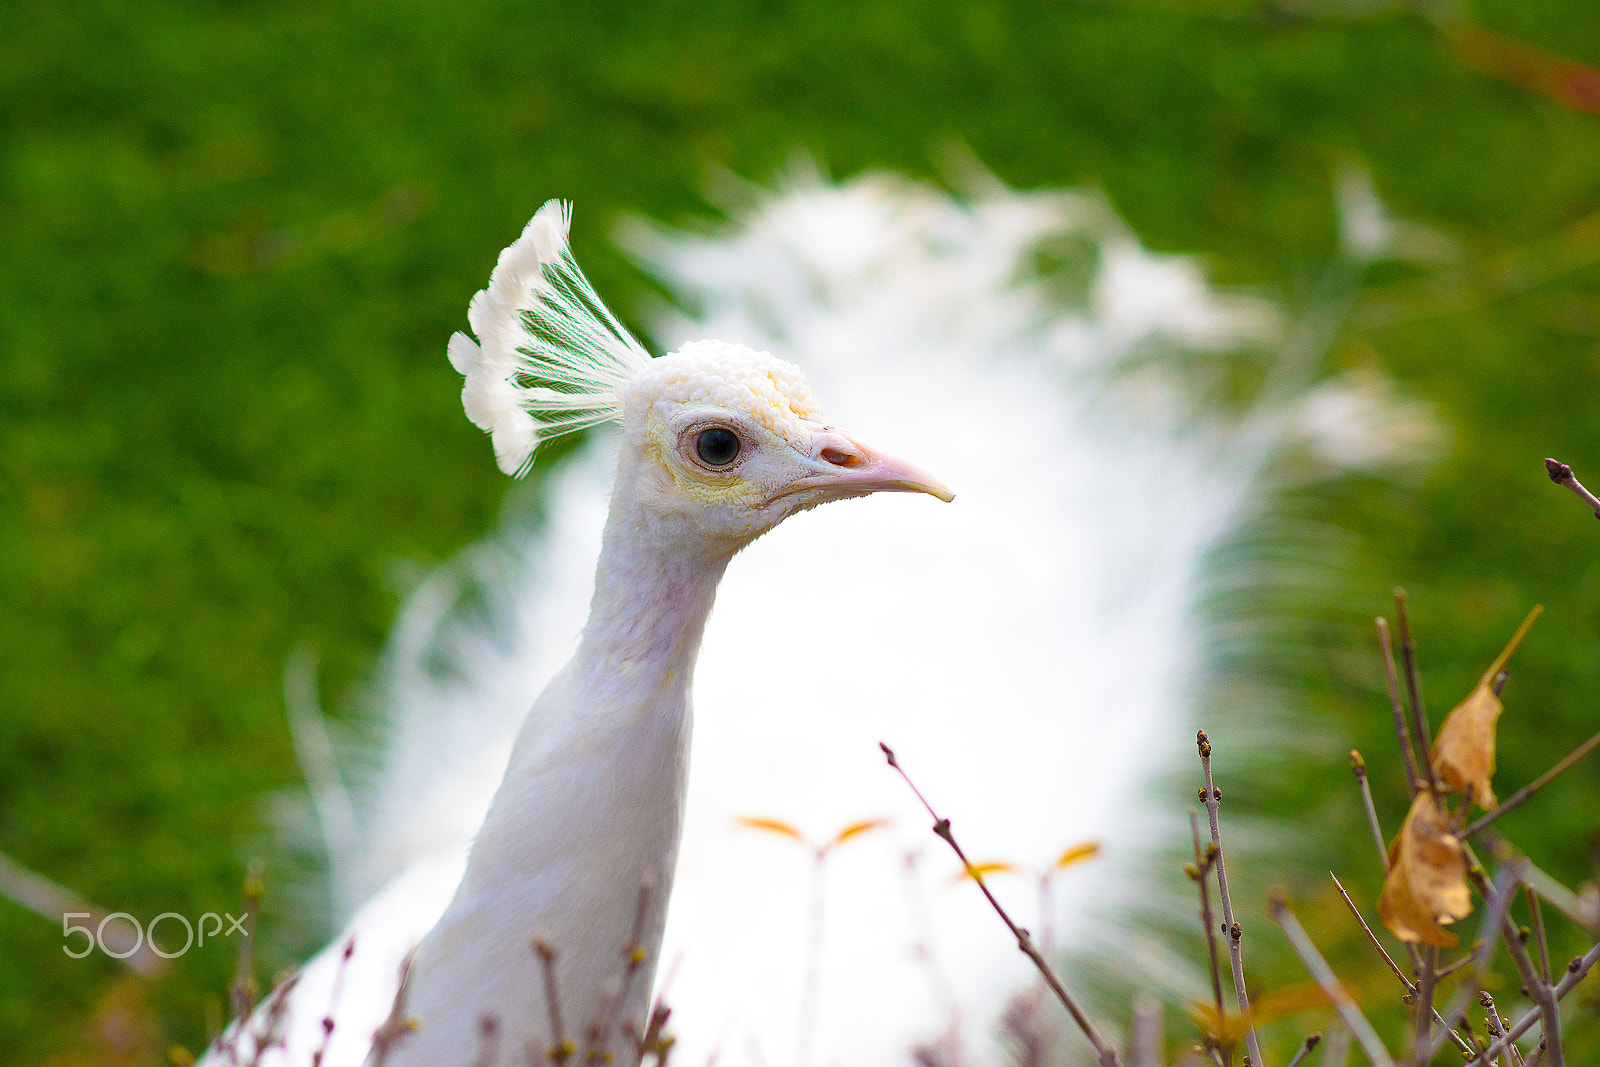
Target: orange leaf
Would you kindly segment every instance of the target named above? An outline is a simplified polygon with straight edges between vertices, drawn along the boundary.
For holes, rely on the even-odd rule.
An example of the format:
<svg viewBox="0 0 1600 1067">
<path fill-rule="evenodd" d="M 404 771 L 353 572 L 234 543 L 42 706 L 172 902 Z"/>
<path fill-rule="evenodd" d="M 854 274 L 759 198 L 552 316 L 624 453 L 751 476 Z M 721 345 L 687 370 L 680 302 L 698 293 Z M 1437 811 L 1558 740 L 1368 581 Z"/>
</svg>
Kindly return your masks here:
<svg viewBox="0 0 1600 1067">
<path fill-rule="evenodd" d="M 1097 842 L 1085 842 L 1067 848 L 1056 860 L 1054 864 L 1054 870 L 1060 870 L 1072 865 L 1091 859 L 1099 855 L 1102 846 Z"/>
<path fill-rule="evenodd" d="M 1304 983 L 1291 986 L 1263 995 L 1251 1003 L 1251 1019 L 1256 1026 L 1304 1011 L 1327 1006 L 1330 1002 L 1322 989 L 1314 983 Z M 1242 1016 L 1235 1012 L 1219 1020 L 1214 1003 L 1191 1002 L 1187 1009 L 1192 1018 L 1207 1033 L 1217 1038 L 1219 1045 L 1230 1048 L 1242 1039 L 1245 1027 Z"/>
<path fill-rule="evenodd" d="M 1450 791 L 1465 792 L 1471 801 L 1487 809 L 1495 807 L 1497 803 L 1491 784 L 1496 762 L 1496 725 L 1504 707 L 1492 688 L 1495 679 L 1543 609 L 1536 605 L 1466 699 L 1451 712 L 1440 729 L 1431 754 L 1433 768 Z"/>
<path fill-rule="evenodd" d="M 970 878 L 975 881 L 981 882 L 983 878 L 991 874 L 1006 873 L 1013 873 L 1017 868 L 1013 864 L 1002 862 L 987 862 L 989 863 L 968 864 L 964 872 L 956 876 L 955 880 L 959 881 L 965 878 Z"/>
<path fill-rule="evenodd" d="M 735 821 L 745 827 L 787 837 L 799 843 L 805 843 L 805 838 L 796 828 L 785 822 L 776 819 L 760 817 L 738 816 Z"/>
<path fill-rule="evenodd" d="M 1381 921 L 1397 938 L 1409 943 L 1421 942 L 1440 947 L 1455 947 L 1458 938 L 1441 927 L 1469 915 L 1472 909 L 1463 846 L 1428 790 L 1420 791 L 1388 852 L 1388 870 L 1378 906 Z"/>
<path fill-rule="evenodd" d="M 872 831 L 888 824 L 889 820 L 878 818 L 858 821 L 850 824 L 841 829 L 828 844 L 825 848 L 832 849 L 855 837 Z"/>
</svg>

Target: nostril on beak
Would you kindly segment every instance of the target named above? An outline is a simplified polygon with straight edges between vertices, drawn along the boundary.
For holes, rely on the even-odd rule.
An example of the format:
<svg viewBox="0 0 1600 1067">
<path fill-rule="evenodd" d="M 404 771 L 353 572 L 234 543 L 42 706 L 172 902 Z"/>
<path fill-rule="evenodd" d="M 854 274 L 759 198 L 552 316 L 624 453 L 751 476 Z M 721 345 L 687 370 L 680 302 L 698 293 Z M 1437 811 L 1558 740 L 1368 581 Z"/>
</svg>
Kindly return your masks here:
<svg viewBox="0 0 1600 1067">
<path fill-rule="evenodd" d="M 864 463 L 863 457 L 855 453 L 831 447 L 825 447 L 820 454 L 821 458 L 826 462 L 837 467 L 848 469 L 858 467 Z"/>
</svg>

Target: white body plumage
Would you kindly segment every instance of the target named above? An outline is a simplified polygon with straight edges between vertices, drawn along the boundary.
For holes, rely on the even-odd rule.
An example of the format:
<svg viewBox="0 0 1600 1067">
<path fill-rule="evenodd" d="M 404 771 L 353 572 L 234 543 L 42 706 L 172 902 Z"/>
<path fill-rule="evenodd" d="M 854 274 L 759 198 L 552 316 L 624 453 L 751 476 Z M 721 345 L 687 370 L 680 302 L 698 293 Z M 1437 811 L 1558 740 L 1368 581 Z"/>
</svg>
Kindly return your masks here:
<svg viewBox="0 0 1600 1067">
<path fill-rule="evenodd" d="M 387 1064 L 419 1067 L 469 1062 L 485 1039 L 542 1057 L 566 1039 L 601 1044 L 641 1033 L 678 849 L 688 761 L 689 686 L 717 584 L 731 556 L 788 516 L 826 502 L 888 491 L 952 496 L 940 482 L 910 464 L 876 452 L 830 424 L 795 366 L 740 345 L 704 340 L 652 361 L 597 300 L 566 248 L 567 209 L 552 200 L 501 256 L 487 289 L 475 296 L 468 317 L 479 341 L 458 334 L 450 340 L 450 361 L 465 376 L 463 402 L 472 421 L 493 435 L 497 461 L 507 473 L 525 472 L 540 441 L 598 421 L 619 420 L 623 432 L 590 615 L 576 653 L 534 703 L 517 737 L 504 778 L 462 867 L 447 856 L 435 868 L 461 877 L 436 924 L 445 876 L 404 874 L 356 917 L 344 938 L 314 960 L 294 986 L 225 1034 L 214 1056 L 252 1063 L 340 1067 L 357 1062 L 390 1006 L 374 995 L 397 985 L 396 948 L 416 943 L 404 932 L 429 930 L 416 947 L 401 996 L 387 998 L 417 1025 L 386 1050 Z M 545 1010 L 551 986 L 534 949 L 535 939 L 552 950 L 557 1011 Z"/>
</svg>

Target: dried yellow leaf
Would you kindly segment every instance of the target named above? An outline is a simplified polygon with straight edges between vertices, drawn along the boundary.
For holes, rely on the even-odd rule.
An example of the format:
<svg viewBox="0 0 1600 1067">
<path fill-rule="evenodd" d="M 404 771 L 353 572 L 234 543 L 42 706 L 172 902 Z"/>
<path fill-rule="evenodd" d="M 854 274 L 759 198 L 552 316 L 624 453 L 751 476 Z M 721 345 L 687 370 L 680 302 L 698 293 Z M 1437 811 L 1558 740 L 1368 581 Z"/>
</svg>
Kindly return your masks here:
<svg viewBox="0 0 1600 1067">
<path fill-rule="evenodd" d="M 965 878 L 980 882 L 988 875 L 1003 873 L 1012 873 L 1017 869 L 1014 864 L 1003 862 L 985 862 L 987 863 L 968 864 L 963 872 L 957 875 L 955 880 L 959 881 Z"/>
<path fill-rule="evenodd" d="M 1420 942 L 1440 947 L 1455 947 L 1458 938 L 1441 927 L 1469 915 L 1472 909 L 1463 846 L 1429 791 L 1420 791 L 1388 852 L 1388 870 L 1378 906 L 1381 921 L 1400 940 L 1411 943 Z"/>
<path fill-rule="evenodd" d="M 1250 1015 L 1253 1024 L 1259 1026 L 1303 1011 L 1326 1007 L 1330 1003 L 1326 994 L 1316 983 L 1304 983 L 1286 987 L 1264 995 L 1251 1002 Z M 1192 1002 L 1187 1007 L 1188 1013 L 1203 1030 L 1214 1037 L 1223 1048 L 1232 1048 L 1243 1037 L 1245 1029 L 1244 1018 L 1236 1012 L 1219 1019 L 1214 1003 Z"/>
<path fill-rule="evenodd" d="M 872 831 L 888 824 L 889 819 L 879 819 L 863 820 L 849 824 L 840 830 L 828 844 L 827 848 L 832 849 L 859 835 Z"/>
<path fill-rule="evenodd" d="M 1453 709 L 1441 727 L 1432 749 L 1431 760 L 1435 772 L 1448 789 L 1467 794 L 1471 801 L 1487 809 L 1495 807 L 1497 803 L 1491 784 L 1496 762 L 1496 725 L 1504 707 L 1493 691 L 1494 681 L 1542 611 L 1542 606 L 1536 605 L 1466 699 Z"/>
<path fill-rule="evenodd" d="M 771 818 L 746 816 L 738 816 L 734 821 L 745 827 L 779 835 L 804 843 L 804 836 L 793 826 L 783 821 Z"/>
<path fill-rule="evenodd" d="M 1085 842 L 1067 848 L 1055 861 L 1054 869 L 1059 870 L 1095 857 L 1099 854 L 1101 847 L 1098 842 Z"/>
</svg>

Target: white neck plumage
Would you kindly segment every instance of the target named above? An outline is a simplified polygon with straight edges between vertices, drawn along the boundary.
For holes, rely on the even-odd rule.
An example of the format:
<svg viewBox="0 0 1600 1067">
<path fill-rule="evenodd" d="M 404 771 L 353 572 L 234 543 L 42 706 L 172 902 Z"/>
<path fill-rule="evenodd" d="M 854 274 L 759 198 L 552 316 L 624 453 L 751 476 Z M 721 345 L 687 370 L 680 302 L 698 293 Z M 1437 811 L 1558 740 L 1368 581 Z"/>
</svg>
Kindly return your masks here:
<svg viewBox="0 0 1600 1067">
<path fill-rule="evenodd" d="M 660 537 L 639 503 L 625 453 L 606 528 L 589 620 L 576 653 L 531 708 L 514 748 L 509 767 L 476 840 L 460 887 L 442 919 L 418 948 L 406 1007 L 421 1023 L 417 1032 L 399 1045 L 391 1062 L 407 1067 L 469 1061 L 479 1046 L 483 1018 L 494 1017 L 501 1049 L 547 1051 L 566 1039 L 582 1050 L 589 1026 L 604 1016 L 612 1021 L 605 1039 L 614 1053 L 628 1049 L 626 1032 L 642 1029 L 677 854 L 690 732 L 689 688 L 704 626 L 732 549 L 675 543 Z M 557 1034 L 546 1005 L 545 979 L 531 943 L 537 938 L 553 947 L 562 1032 Z M 637 926 L 644 960 L 630 976 L 625 958 Z M 641 887 L 648 887 L 640 923 Z"/>
</svg>

